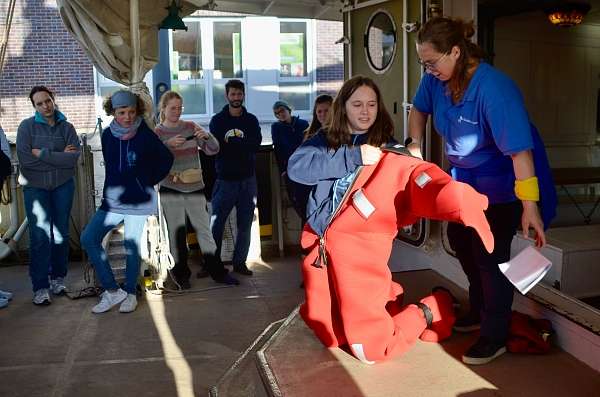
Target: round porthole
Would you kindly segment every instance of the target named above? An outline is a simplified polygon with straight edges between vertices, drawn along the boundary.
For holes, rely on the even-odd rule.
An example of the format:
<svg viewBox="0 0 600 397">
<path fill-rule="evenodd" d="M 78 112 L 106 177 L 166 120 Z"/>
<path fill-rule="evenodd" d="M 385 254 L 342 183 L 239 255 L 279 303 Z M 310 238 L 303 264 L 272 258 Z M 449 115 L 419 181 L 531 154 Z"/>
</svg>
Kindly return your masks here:
<svg viewBox="0 0 600 397">
<path fill-rule="evenodd" d="M 380 74 L 385 72 L 392 64 L 396 49 L 396 28 L 392 17 L 386 10 L 377 10 L 370 18 L 365 32 L 364 43 L 365 52 L 369 66 L 373 69 L 374 72 Z"/>
</svg>

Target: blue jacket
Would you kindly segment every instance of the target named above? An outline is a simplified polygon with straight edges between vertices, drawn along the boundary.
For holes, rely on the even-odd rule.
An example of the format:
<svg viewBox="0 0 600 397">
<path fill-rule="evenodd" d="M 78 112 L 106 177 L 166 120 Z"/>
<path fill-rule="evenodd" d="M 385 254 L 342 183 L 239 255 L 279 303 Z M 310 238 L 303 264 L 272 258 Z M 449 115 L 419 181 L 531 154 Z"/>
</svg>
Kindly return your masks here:
<svg viewBox="0 0 600 397">
<path fill-rule="evenodd" d="M 101 138 L 103 155 L 105 166 L 105 178 L 102 203 L 100 209 L 115 213 L 137 215 L 149 215 L 157 213 L 157 194 L 154 188 L 168 173 L 173 163 L 173 156 L 168 148 L 163 144 L 155 133 L 142 121 L 135 136 L 128 140 L 120 140 L 113 135 L 109 127 L 104 130 Z"/>
<path fill-rule="evenodd" d="M 323 132 L 320 132 L 302 144 L 290 157 L 287 170 L 289 178 L 301 184 L 314 186 L 308 200 L 307 209 L 307 222 L 318 235 L 322 236 L 326 228 L 333 210 L 333 189 L 336 182 L 355 171 L 362 164 L 362 160 L 359 145 L 366 143 L 369 134 L 353 135 L 353 146 L 343 145 L 336 150 L 328 148 L 327 141 Z"/>
<path fill-rule="evenodd" d="M 276 122 L 271 125 L 271 134 L 273 142 L 274 150 L 275 155 L 280 172 L 281 173 L 286 172 L 288 161 L 293 152 L 301 145 L 305 131 L 308 127 L 308 122 L 296 116 L 293 116 L 290 124 L 279 121 Z"/>
<path fill-rule="evenodd" d="M 261 130 L 257 119 L 253 114 L 249 113 L 243 107 L 242 114 L 238 117 L 231 116 L 229 112 L 229 105 L 225 105 L 221 111 L 212 117 L 209 126 L 210 132 L 219 140 L 220 150 L 216 157 L 215 166 L 218 179 L 231 180 L 242 180 L 254 176 L 255 172 L 255 165 L 256 153 L 259 149 L 262 139 Z"/>
</svg>

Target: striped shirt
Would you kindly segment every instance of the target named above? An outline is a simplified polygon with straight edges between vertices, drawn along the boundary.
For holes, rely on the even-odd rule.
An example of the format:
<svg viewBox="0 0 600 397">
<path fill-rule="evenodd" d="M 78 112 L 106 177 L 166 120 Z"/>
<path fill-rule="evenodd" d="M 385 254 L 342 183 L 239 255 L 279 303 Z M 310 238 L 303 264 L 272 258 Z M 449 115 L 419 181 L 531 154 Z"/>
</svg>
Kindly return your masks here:
<svg viewBox="0 0 600 397">
<path fill-rule="evenodd" d="M 190 169 L 201 169 L 198 149 L 202 150 L 208 155 L 213 155 L 219 152 L 219 143 L 213 135 L 207 132 L 210 139 L 193 139 L 185 141 L 182 145 L 176 148 L 169 148 L 174 156 L 174 163 L 168 176 L 160 182 L 160 186 L 185 193 L 193 192 L 204 188 L 204 184 L 203 179 L 195 183 L 183 183 L 180 181 L 174 182 L 173 176 L 183 171 Z M 155 131 L 163 143 L 172 138 L 179 135 L 185 138 L 194 135 L 195 123 L 180 120 L 176 128 L 169 128 L 160 123 L 155 129 Z"/>
</svg>

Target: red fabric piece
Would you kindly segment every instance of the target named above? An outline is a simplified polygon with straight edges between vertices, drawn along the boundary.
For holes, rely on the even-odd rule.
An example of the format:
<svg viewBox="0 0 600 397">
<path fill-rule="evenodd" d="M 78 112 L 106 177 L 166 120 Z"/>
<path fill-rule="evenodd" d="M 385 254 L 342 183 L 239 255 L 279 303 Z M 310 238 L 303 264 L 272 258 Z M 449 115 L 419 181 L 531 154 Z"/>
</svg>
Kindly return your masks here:
<svg viewBox="0 0 600 397">
<path fill-rule="evenodd" d="M 535 319 L 525 314 L 513 310 L 511 317 L 509 332 L 509 336 L 507 342 L 507 350 L 513 353 L 520 353 L 541 354 L 549 352 L 551 346 L 549 340 L 549 336 L 553 334 L 553 330 L 551 322 L 545 319 Z"/>
<path fill-rule="evenodd" d="M 393 241 L 400 227 L 412 224 L 422 217 L 463 223 L 474 227 L 489 251 L 493 251 L 493 238 L 484 213 L 488 205 L 487 198 L 465 184 L 454 181 L 436 165 L 411 157 L 388 153 L 383 155 L 377 166 L 365 166 L 356 179 L 322 240 L 328 264 L 319 259 L 320 242 L 318 237 L 307 225 L 302 233 L 301 244 L 307 255 L 302 263 L 306 300 L 300 310 L 300 315 L 326 347 L 348 345 L 353 354 L 363 362 L 371 363 L 387 359 L 402 353 L 409 349 L 426 328 L 426 321 L 422 310 L 415 305 L 401 306 L 402 286 L 392 281 L 388 263 Z M 431 328 L 435 335 L 425 335 L 428 340 L 447 338 L 455 318 L 450 304 L 442 293 L 425 301 L 432 303 L 436 326 Z M 374 209 L 367 217 L 356 195 L 358 190 Z"/>
<path fill-rule="evenodd" d="M 456 320 L 456 317 L 454 311 L 452 296 L 446 291 L 438 290 L 431 295 L 422 299 L 421 302 L 428 306 L 433 316 L 432 324 L 426 329 L 423 332 L 419 337 L 422 341 L 438 343 L 450 337 L 452 333 L 452 328 Z"/>
</svg>

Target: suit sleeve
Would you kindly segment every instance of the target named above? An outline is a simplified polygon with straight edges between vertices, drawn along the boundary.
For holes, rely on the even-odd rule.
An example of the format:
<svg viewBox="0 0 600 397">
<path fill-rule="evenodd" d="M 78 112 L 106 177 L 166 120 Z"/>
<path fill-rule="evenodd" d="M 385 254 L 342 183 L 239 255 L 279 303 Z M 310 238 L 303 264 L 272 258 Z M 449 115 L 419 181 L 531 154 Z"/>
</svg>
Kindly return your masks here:
<svg viewBox="0 0 600 397">
<path fill-rule="evenodd" d="M 493 251 L 494 239 L 484 211 L 488 208 L 488 201 L 487 197 L 477 192 L 470 185 L 452 180 L 448 174 L 432 163 L 424 162 L 414 169 L 410 176 L 406 190 L 409 194 L 408 201 L 411 213 L 416 216 L 437 220 L 444 220 L 454 222 L 458 222 L 471 227 L 477 232 L 484 246 L 489 253 Z"/>
<path fill-rule="evenodd" d="M 293 153 L 288 162 L 287 172 L 290 179 L 305 185 L 315 185 L 322 180 L 338 179 L 343 177 L 354 170 L 362 164 L 362 160 L 359 147 L 352 147 L 345 145 L 340 146 L 337 150 L 329 150 L 324 137 L 320 134 L 305 142 Z"/>
</svg>

